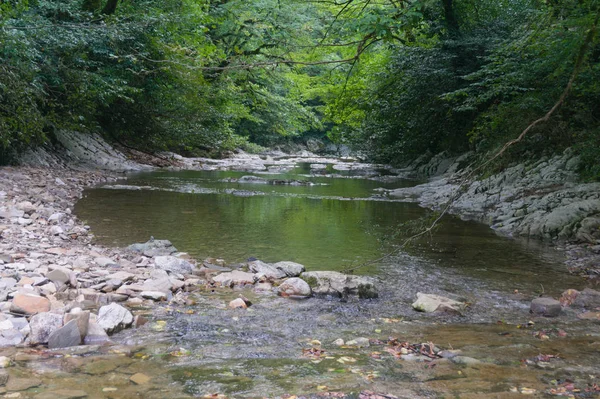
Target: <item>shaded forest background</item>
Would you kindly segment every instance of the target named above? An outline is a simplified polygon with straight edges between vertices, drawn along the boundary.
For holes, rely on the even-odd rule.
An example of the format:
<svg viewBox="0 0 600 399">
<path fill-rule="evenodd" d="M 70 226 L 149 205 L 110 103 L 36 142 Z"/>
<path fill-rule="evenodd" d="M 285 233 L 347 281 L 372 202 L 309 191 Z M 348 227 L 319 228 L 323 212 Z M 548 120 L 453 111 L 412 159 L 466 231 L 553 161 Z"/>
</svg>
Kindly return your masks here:
<svg viewBox="0 0 600 399">
<path fill-rule="evenodd" d="M 598 0 L 159 0 L 0 0 L 0 146 L 3 162 L 8 162 L 24 149 L 53 139 L 54 131 L 65 129 L 99 133 L 117 143 L 148 151 L 171 150 L 185 154 L 218 154 L 238 148 L 249 151 L 310 138 L 348 144 L 374 161 L 401 164 L 425 154 L 475 152 L 483 156 L 514 137 L 553 106 L 565 88 L 586 35 L 592 39 L 568 100 L 549 121 L 536 127 L 521 144 L 510 149 L 507 162 L 558 152 L 572 146 L 582 157 L 581 172 L 586 179 L 600 179 L 600 48 L 594 26 L 598 12 Z"/>
</svg>

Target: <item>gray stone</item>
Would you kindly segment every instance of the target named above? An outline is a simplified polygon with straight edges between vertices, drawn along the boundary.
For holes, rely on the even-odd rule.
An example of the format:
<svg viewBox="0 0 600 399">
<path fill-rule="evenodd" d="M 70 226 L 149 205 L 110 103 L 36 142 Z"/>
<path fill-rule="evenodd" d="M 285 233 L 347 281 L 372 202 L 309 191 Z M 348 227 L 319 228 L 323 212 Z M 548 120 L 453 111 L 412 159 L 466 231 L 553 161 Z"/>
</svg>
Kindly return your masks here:
<svg viewBox="0 0 600 399">
<path fill-rule="evenodd" d="M 110 342 L 110 338 L 104 329 L 99 325 L 95 322 L 91 321 L 89 323 L 88 330 L 87 334 L 83 342 L 87 345 L 101 345 Z"/>
<path fill-rule="evenodd" d="M 291 277 L 296 277 L 306 271 L 304 265 L 298 263 L 287 261 L 282 261 L 274 264 L 273 265 L 276 269 L 281 270 L 286 276 Z"/>
<path fill-rule="evenodd" d="M 268 264 L 259 260 L 248 262 L 248 269 L 253 273 L 262 274 L 268 278 L 280 279 L 288 276 L 283 270 L 277 268 L 270 264 Z"/>
<path fill-rule="evenodd" d="M 433 312 L 440 311 L 461 313 L 466 309 L 466 304 L 452 299 L 432 294 L 417 293 L 417 300 L 411 305 L 415 310 L 423 312 Z"/>
<path fill-rule="evenodd" d="M 173 246 L 171 242 L 167 240 L 156 240 L 152 239 L 145 243 L 138 243 L 130 245 L 128 249 L 135 252 L 141 253 L 145 256 L 151 257 L 162 256 L 167 256 L 177 252 L 177 249 Z"/>
<path fill-rule="evenodd" d="M 46 344 L 51 334 L 63 326 L 63 319 L 62 315 L 53 313 L 40 313 L 33 316 L 30 321 L 30 326 L 31 330 L 29 338 L 29 342 L 31 345 Z"/>
<path fill-rule="evenodd" d="M 481 363 L 481 361 L 480 360 L 465 356 L 461 356 L 460 355 L 456 356 L 450 357 L 450 359 L 453 363 L 457 364 L 468 365 L 476 365 Z"/>
<path fill-rule="evenodd" d="M 0 331 L 0 346 L 3 347 L 10 346 L 14 346 L 20 344 L 25 338 L 24 334 L 20 331 L 14 328 L 8 329 Z"/>
<path fill-rule="evenodd" d="M 94 262 L 101 267 L 106 267 L 111 265 L 115 265 L 118 263 L 113 260 L 107 257 L 98 257 L 94 259 Z"/>
<path fill-rule="evenodd" d="M 214 282 L 219 284 L 224 287 L 229 287 L 233 285 L 241 285 L 254 284 L 255 280 L 255 276 L 253 274 L 235 270 L 236 271 L 222 273 L 212 278 Z"/>
<path fill-rule="evenodd" d="M 154 258 L 155 266 L 159 269 L 165 270 L 171 273 L 180 274 L 191 274 L 193 270 L 194 266 L 186 260 L 178 258 L 174 256 L 158 256 Z"/>
<path fill-rule="evenodd" d="M 132 325 L 133 321 L 133 315 L 125 308 L 115 303 L 109 305 L 103 306 L 99 309 L 97 321 L 98 325 L 102 327 L 109 334 L 117 332 Z"/>
<path fill-rule="evenodd" d="M 156 301 L 162 301 L 167 300 L 167 296 L 164 292 L 158 291 L 142 291 L 140 294 L 141 297 L 146 299 L 150 299 Z"/>
<path fill-rule="evenodd" d="M 286 280 L 279 286 L 277 291 L 280 296 L 289 297 L 309 297 L 313 294 L 311 288 L 308 283 L 300 278 L 293 277 Z"/>
<path fill-rule="evenodd" d="M 48 346 L 50 349 L 70 347 L 80 345 L 82 341 L 80 331 L 76 320 L 71 320 L 62 327 L 58 329 L 51 334 L 48 339 Z"/>
<path fill-rule="evenodd" d="M 374 279 L 369 277 L 363 276 L 349 275 L 337 272 L 327 271 L 315 271 L 313 272 L 305 272 L 301 274 L 300 278 L 307 282 L 312 289 L 313 293 L 317 295 L 336 295 L 340 296 L 351 295 L 359 295 L 359 292 L 365 291 L 366 287 L 372 287 L 368 290 L 376 294 L 377 292 Z"/>
<path fill-rule="evenodd" d="M 548 317 L 556 317 L 560 315 L 562 311 L 562 307 L 560 302 L 552 298 L 542 297 L 544 298 L 536 298 L 531 302 L 530 311 L 532 314 Z"/>
<path fill-rule="evenodd" d="M 70 277 L 69 272 L 68 270 L 64 269 L 57 268 L 48 273 L 46 276 L 50 281 L 59 283 L 64 284 L 70 281 Z"/>
<path fill-rule="evenodd" d="M 72 310 L 71 313 L 66 314 L 64 318 L 65 323 L 68 323 L 72 321 L 76 321 L 82 341 L 86 336 L 88 332 L 90 317 L 90 312 L 82 310 L 78 308 Z"/>
</svg>

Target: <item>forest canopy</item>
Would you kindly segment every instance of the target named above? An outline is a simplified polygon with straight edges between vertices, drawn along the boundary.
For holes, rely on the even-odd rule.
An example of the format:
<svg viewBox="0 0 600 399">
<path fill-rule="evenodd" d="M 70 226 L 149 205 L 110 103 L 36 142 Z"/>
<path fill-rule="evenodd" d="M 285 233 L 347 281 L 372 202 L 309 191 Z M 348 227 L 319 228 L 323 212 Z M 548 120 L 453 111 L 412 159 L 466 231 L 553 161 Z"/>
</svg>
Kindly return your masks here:
<svg viewBox="0 0 600 399">
<path fill-rule="evenodd" d="M 0 144 L 5 160 L 23 149 L 50 140 L 57 129 L 100 133 L 112 141 L 144 150 L 171 150 L 187 154 L 214 153 L 240 148 L 250 151 L 291 141 L 311 138 L 349 144 L 372 160 L 400 164 L 425 154 L 458 153 L 473 150 L 483 155 L 516 136 L 534 120 L 545 114 L 559 100 L 576 68 L 578 73 L 566 100 L 548 121 L 535 127 L 510 155 L 514 158 L 557 152 L 571 146 L 583 157 L 582 173 L 591 180 L 600 178 L 599 150 L 600 82 L 597 0 L 138 0 L 0 0 Z"/>
</svg>

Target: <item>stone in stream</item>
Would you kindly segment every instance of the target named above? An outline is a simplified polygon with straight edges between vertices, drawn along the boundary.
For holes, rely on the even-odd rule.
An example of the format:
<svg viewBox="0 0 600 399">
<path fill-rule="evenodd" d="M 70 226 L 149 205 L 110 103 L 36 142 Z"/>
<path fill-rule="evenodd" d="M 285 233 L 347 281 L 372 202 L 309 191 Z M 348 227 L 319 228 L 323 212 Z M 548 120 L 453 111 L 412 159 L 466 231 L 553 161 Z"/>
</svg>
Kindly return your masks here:
<svg viewBox="0 0 600 399">
<path fill-rule="evenodd" d="M 98 325 L 104 329 L 108 334 L 114 333 L 131 326 L 133 322 L 133 315 L 125 308 L 115 303 L 109 305 L 103 306 L 99 309 L 97 321 Z"/>
<path fill-rule="evenodd" d="M 277 291 L 280 296 L 287 297 L 295 297 L 304 298 L 312 296 L 312 290 L 308 283 L 300 278 L 294 277 L 286 280 L 279 286 Z"/>
<path fill-rule="evenodd" d="M 136 373 L 130 377 L 130 381 L 137 385 L 141 385 L 146 384 L 150 381 L 150 377 L 142 373 Z"/>
<path fill-rule="evenodd" d="M 68 323 L 72 321 L 76 321 L 77 325 L 80 335 L 82 342 L 88 333 L 89 324 L 90 320 L 90 311 L 84 311 L 79 308 L 75 308 L 69 313 L 64 316 L 64 322 Z"/>
<path fill-rule="evenodd" d="M 156 267 L 163 270 L 167 271 L 171 273 L 180 274 L 191 274 L 193 270 L 194 266 L 189 262 L 183 259 L 173 256 L 158 256 L 154 258 Z"/>
<path fill-rule="evenodd" d="M 548 317 L 556 317 L 560 315 L 562 311 L 562 307 L 560 302 L 552 298 L 543 297 L 541 298 L 535 298 L 531 303 L 530 312 L 536 315 Z"/>
<path fill-rule="evenodd" d="M 105 343 L 110 342 L 110 338 L 104 329 L 95 322 L 90 321 L 88 327 L 88 331 L 86 336 L 84 340 L 85 345 L 101 345 Z"/>
<path fill-rule="evenodd" d="M 43 392 L 33 397 L 35 399 L 80 399 L 87 398 L 88 394 L 82 390 L 61 389 L 59 390 Z"/>
<path fill-rule="evenodd" d="M 166 301 L 167 299 L 167 294 L 161 291 L 142 291 L 140 294 L 141 297 L 146 299 L 150 299 L 154 301 Z"/>
<path fill-rule="evenodd" d="M 263 262 L 259 260 L 255 260 L 248 263 L 248 268 L 250 272 L 257 274 L 261 274 L 268 278 L 276 279 L 280 279 L 285 277 L 288 275 L 282 270 L 277 268 L 273 265 Z"/>
<path fill-rule="evenodd" d="M 301 275 L 305 270 L 305 266 L 301 264 L 289 261 L 281 261 L 273 264 L 273 266 L 277 269 L 282 271 L 286 276 L 291 277 L 296 277 Z"/>
<path fill-rule="evenodd" d="M 171 242 L 167 240 L 158 240 L 152 239 L 144 243 L 139 243 L 133 244 L 126 248 L 132 251 L 140 253 L 147 257 L 166 256 L 171 255 L 177 252 L 177 249 L 173 246 Z"/>
<path fill-rule="evenodd" d="M 346 295 L 357 295 L 362 299 L 376 298 L 378 294 L 374 279 L 369 277 L 363 276 L 349 275 L 337 272 L 329 271 L 315 271 L 313 272 L 305 272 L 300 275 L 300 278 L 307 282 L 315 295 L 334 295 L 342 297 Z"/>
<path fill-rule="evenodd" d="M 51 334 L 62 327 L 63 323 L 63 315 L 52 313 L 40 313 L 33 316 L 30 321 L 30 327 L 31 331 L 29 337 L 29 342 L 31 345 L 44 344 L 48 343 L 48 340 Z"/>
<path fill-rule="evenodd" d="M 255 276 L 251 273 L 234 270 L 235 271 L 222 273 L 212 278 L 214 282 L 219 284 L 223 287 L 230 287 L 233 285 L 239 285 L 254 284 L 255 280 Z"/>
<path fill-rule="evenodd" d="M 10 392 L 22 391 L 42 385 L 42 380 L 35 378 L 16 378 L 10 377 L 6 385 L 6 390 Z"/>
<path fill-rule="evenodd" d="M 462 313 L 466 309 L 466 304 L 452 299 L 432 294 L 419 293 L 417 295 L 417 300 L 411 305 L 415 310 L 428 313 L 438 311 Z"/>
<path fill-rule="evenodd" d="M 233 300 L 228 304 L 229 308 L 234 309 L 240 308 L 245 309 L 252 305 L 251 304 L 250 302 L 242 298 L 238 298 Z"/>
<path fill-rule="evenodd" d="M 15 313 L 26 314 L 31 315 L 44 312 L 48 312 L 51 307 L 50 301 L 48 299 L 32 293 L 17 293 L 14 297 L 11 307 L 11 311 Z"/>
<path fill-rule="evenodd" d="M 71 320 L 62 327 L 58 329 L 51 334 L 48 339 L 48 346 L 50 349 L 63 348 L 80 345 L 82 341 L 80 331 L 76 320 Z"/>
</svg>

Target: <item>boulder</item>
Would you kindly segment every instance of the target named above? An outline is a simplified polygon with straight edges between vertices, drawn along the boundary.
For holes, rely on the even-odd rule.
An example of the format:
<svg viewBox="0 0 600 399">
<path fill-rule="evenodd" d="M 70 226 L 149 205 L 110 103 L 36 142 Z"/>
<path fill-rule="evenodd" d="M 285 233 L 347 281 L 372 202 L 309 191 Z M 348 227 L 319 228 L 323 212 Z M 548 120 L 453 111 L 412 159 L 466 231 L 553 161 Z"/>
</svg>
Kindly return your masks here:
<svg viewBox="0 0 600 399">
<path fill-rule="evenodd" d="M 133 315 L 125 308 L 115 303 L 111 303 L 110 305 L 103 306 L 99 309 L 97 321 L 97 324 L 105 330 L 108 334 L 114 333 L 131 326 L 133 322 Z"/>
<path fill-rule="evenodd" d="M 63 315 L 52 313 L 40 313 L 33 316 L 30 321 L 30 328 L 31 330 L 29 338 L 29 342 L 31 345 L 44 344 L 48 343 L 49 338 L 54 332 L 62 327 L 63 323 Z"/>
<path fill-rule="evenodd" d="M 593 309 L 600 308 L 600 291 L 588 288 L 586 288 L 582 291 L 579 294 L 574 301 L 573 304 L 574 307 L 580 307 L 589 309 Z"/>
<path fill-rule="evenodd" d="M 530 312 L 536 315 L 548 317 L 556 317 L 560 315 L 562 311 L 562 307 L 560 302 L 552 298 L 543 297 L 534 299 L 531 303 Z"/>
<path fill-rule="evenodd" d="M 178 258 L 174 256 L 158 256 L 154 258 L 156 268 L 161 269 L 167 271 L 171 273 L 180 274 L 191 274 L 193 270 L 194 266 L 189 262 L 183 259 Z"/>
<path fill-rule="evenodd" d="M 80 331 L 78 325 L 77 320 L 71 320 L 62 327 L 58 329 L 51 333 L 48 339 L 48 347 L 51 349 L 59 348 L 63 348 L 80 345 L 82 341 Z"/>
<path fill-rule="evenodd" d="M 311 288 L 313 293 L 317 295 L 337 295 L 343 297 L 347 295 L 357 295 L 363 299 L 374 298 L 378 296 L 377 289 L 373 278 L 362 276 L 349 275 L 337 272 L 327 271 L 315 271 L 313 272 L 303 272 L 300 276 Z"/>
<path fill-rule="evenodd" d="M 288 275 L 282 270 L 277 268 L 273 265 L 263 262 L 259 260 L 255 260 L 248 263 L 248 268 L 250 272 L 257 274 L 261 274 L 268 278 L 276 279 L 280 279 L 285 277 Z"/>
<path fill-rule="evenodd" d="M 283 261 L 272 264 L 276 269 L 281 270 L 286 276 L 291 277 L 296 277 L 301 275 L 305 270 L 304 265 L 297 263 L 289 261 Z"/>
<path fill-rule="evenodd" d="M 279 286 L 277 291 L 280 296 L 287 297 L 309 297 L 313 294 L 311 288 L 308 283 L 300 278 L 293 277 L 286 280 Z"/>
<path fill-rule="evenodd" d="M 147 257 L 166 256 L 171 255 L 177 252 L 177 249 L 173 246 L 171 242 L 167 240 L 156 240 L 152 239 L 145 243 L 139 243 L 133 244 L 128 247 L 129 250 L 140 253 Z"/>
<path fill-rule="evenodd" d="M 230 287 L 233 285 L 239 285 L 254 284 L 255 278 L 253 274 L 235 270 L 236 271 L 222 273 L 212 278 L 214 282 L 219 284 L 224 287 Z"/>
<path fill-rule="evenodd" d="M 411 305 L 415 310 L 428 313 L 438 311 L 462 313 L 466 309 L 466 304 L 455 300 L 437 295 L 431 294 L 417 293 L 417 300 Z"/>
<path fill-rule="evenodd" d="M 46 298 L 36 295 L 32 293 L 17 293 L 14 297 L 11 307 L 11 311 L 16 313 L 25 314 L 31 315 L 39 313 L 48 312 L 51 308 L 50 301 Z"/>
</svg>

